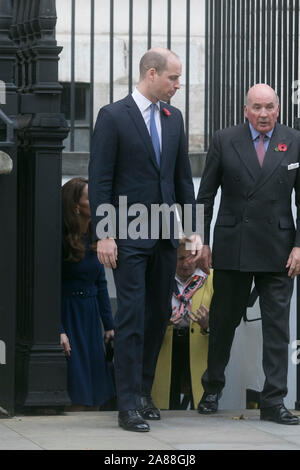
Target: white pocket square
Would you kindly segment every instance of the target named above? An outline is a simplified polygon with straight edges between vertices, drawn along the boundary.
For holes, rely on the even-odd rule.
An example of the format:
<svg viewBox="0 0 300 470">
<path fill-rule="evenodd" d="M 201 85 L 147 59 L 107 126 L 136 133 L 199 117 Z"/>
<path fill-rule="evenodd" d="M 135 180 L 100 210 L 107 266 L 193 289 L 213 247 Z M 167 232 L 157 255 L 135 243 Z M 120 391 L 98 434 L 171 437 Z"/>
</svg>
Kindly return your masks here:
<svg viewBox="0 0 300 470">
<path fill-rule="evenodd" d="M 288 166 L 288 170 L 291 170 L 299 168 L 299 162 L 297 163 L 293 163 L 289 165 Z"/>
</svg>

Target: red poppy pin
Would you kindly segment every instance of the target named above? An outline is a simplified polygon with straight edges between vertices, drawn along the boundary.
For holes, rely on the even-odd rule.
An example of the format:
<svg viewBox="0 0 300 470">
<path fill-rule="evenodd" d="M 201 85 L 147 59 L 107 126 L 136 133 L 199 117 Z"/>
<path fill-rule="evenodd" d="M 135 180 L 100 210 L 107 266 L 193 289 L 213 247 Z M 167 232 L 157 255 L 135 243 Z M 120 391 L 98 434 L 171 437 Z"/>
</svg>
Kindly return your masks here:
<svg viewBox="0 0 300 470">
<path fill-rule="evenodd" d="M 280 143 L 275 149 L 275 151 L 284 152 L 287 150 L 287 145 L 283 143 Z"/>
<path fill-rule="evenodd" d="M 163 110 L 164 114 L 168 117 L 172 114 L 170 112 L 167 108 L 163 108 Z"/>
</svg>

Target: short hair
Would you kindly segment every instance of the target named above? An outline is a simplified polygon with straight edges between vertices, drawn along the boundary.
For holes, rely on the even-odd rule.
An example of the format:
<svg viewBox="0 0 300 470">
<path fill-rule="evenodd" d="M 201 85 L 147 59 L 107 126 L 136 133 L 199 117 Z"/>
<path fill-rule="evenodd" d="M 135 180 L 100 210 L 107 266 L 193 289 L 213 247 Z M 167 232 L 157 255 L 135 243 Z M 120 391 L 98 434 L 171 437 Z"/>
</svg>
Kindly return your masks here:
<svg viewBox="0 0 300 470">
<path fill-rule="evenodd" d="M 177 54 L 171 51 L 166 49 L 164 53 L 159 52 L 154 50 L 150 50 L 145 53 L 142 57 L 140 61 L 139 67 L 140 71 L 140 77 L 143 78 L 145 77 L 146 73 L 149 69 L 154 68 L 159 76 L 166 70 L 169 57 L 172 55 L 178 58 Z"/>
</svg>

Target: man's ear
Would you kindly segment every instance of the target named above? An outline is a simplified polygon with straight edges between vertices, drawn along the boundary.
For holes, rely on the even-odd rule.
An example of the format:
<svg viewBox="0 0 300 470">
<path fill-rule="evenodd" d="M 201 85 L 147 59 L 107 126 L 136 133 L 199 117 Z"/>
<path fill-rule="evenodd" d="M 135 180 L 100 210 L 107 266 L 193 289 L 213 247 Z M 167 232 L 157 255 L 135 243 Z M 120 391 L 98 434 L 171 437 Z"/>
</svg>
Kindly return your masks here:
<svg viewBox="0 0 300 470">
<path fill-rule="evenodd" d="M 152 81 L 154 80 L 155 76 L 157 73 L 156 69 L 154 67 L 150 68 L 147 72 L 148 78 Z"/>
</svg>

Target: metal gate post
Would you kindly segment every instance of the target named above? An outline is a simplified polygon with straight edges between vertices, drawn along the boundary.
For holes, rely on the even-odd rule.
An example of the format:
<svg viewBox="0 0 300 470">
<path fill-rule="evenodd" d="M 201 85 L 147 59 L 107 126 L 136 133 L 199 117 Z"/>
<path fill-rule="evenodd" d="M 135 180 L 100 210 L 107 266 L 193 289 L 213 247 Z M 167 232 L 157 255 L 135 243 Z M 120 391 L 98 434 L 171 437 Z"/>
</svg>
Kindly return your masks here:
<svg viewBox="0 0 300 470">
<path fill-rule="evenodd" d="M 60 112 L 60 102 L 61 86 L 58 82 L 58 59 L 62 48 L 58 47 L 55 38 L 56 13 L 55 0 L 14 0 L 12 35 L 15 42 L 18 46 L 18 87 L 20 104 L 18 120 L 19 127 L 18 134 L 19 143 L 18 150 L 18 281 L 17 316 L 16 379 L 16 403 L 18 407 L 27 408 L 46 406 L 59 407 L 69 403 L 67 388 L 66 362 L 60 343 L 61 235 L 61 161 L 62 143 L 69 131 L 65 118 Z"/>
<path fill-rule="evenodd" d="M 17 149 L 14 140 L 13 121 L 17 114 L 17 89 L 15 83 L 15 60 L 17 48 L 9 36 L 12 19 L 12 8 L 10 0 L 1 0 L 0 5 L 0 138 L 0 407 L 10 415 L 14 414 L 15 366 L 15 335 L 16 313 L 17 268 Z"/>
</svg>

